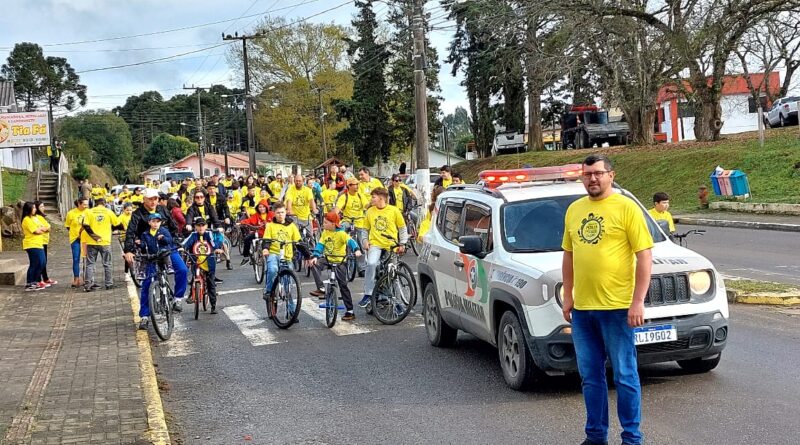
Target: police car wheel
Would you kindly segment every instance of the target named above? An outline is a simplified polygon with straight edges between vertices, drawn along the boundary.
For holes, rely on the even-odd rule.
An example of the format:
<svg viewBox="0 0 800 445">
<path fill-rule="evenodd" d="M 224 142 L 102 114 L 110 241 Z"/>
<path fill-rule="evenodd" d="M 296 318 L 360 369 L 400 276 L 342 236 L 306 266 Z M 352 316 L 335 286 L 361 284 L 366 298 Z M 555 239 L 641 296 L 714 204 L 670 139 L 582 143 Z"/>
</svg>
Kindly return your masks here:
<svg viewBox="0 0 800 445">
<path fill-rule="evenodd" d="M 442 319 L 438 303 L 435 286 L 431 283 L 427 283 L 424 292 L 424 299 L 423 316 L 426 332 L 431 345 L 438 347 L 450 347 L 455 344 L 458 330 L 450 326 Z"/>
<path fill-rule="evenodd" d="M 516 390 L 527 389 L 533 382 L 536 371 L 521 325 L 515 313 L 507 310 L 502 316 L 497 334 L 497 344 L 500 363 L 504 378 L 509 387 Z"/>
</svg>

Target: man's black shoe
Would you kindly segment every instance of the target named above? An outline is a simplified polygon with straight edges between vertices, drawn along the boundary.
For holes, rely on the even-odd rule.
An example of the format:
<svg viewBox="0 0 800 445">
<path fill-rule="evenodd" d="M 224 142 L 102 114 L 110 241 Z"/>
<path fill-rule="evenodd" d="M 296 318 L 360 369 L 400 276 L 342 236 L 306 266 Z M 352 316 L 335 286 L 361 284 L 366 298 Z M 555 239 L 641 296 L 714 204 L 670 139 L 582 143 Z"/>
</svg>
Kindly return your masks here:
<svg viewBox="0 0 800 445">
<path fill-rule="evenodd" d="M 239 265 L 243 266 L 249 263 L 249 257 L 246 256 Z"/>
<path fill-rule="evenodd" d="M 172 310 L 173 308 L 173 312 L 182 312 L 182 308 L 177 301 L 173 304 Z"/>
<path fill-rule="evenodd" d="M 210 314 L 217 314 L 217 311 L 215 306 L 212 306 L 211 309 Z"/>
<path fill-rule="evenodd" d="M 233 268 L 229 260 L 227 263 L 226 261 L 226 269 L 229 270 L 233 270 Z"/>
<path fill-rule="evenodd" d="M 220 283 L 224 282 L 224 280 L 220 278 L 216 277 L 214 279 L 215 283 Z"/>
<path fill-rule="evenodd" d="M 596 442 L 592 441 L 587 438 L 587 439 L 584 440 L 581 445 L 606 445 L 609 443 L 607 442 Z"/>
</svg>

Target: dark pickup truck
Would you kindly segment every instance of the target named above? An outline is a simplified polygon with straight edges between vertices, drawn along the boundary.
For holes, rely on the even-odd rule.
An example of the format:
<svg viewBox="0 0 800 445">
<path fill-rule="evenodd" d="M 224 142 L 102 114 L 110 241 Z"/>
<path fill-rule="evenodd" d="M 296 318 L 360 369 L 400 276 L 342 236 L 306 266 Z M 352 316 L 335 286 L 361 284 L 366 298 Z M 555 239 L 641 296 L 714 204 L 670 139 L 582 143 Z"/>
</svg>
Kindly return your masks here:
<svg viewBox="0 0 800 445">
<path fill-rule="evenodd" d="M 561 128 L 561 140 L 564 148 L 590 148 L 596 145 L 599 147 L 606 143 L 611 146 L 628 144 L 629 126 L 625 121 L 615 122 L 610 122 L 607 111 L 599 109 L 595 106 L 573 106 L 569 112 L 562 115 Z"/>
</svg>

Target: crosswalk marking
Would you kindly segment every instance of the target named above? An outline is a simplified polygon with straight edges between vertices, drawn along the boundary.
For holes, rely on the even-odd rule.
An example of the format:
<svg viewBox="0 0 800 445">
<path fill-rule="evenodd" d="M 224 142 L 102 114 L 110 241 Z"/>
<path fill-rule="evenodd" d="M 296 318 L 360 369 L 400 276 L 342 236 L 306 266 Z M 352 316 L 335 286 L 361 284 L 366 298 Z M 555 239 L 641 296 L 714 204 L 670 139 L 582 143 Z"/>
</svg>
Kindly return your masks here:
<svg viewBox="0 0 800 445">
<path fill-rule="evenodd" d="M 375 331 L 372 329 L 354 324 L 349 322 L 343 322 L 338 319 L 336 325 L 330 329 L 332 333 L 338 336 L 353 335 L 369 333 Z M 309 298 L 302 301 L 301 308 L 304 313 L 324 324 L 326 323 L 325 316 L 325 309 L 319 308 L 319 303 L 313 298 Z M 341 317 L 342 310 L 340 313 L 339 317 Z"/>
<path fill-rule="evenodd" d="M 167 357 L 180 357 L 198 353 L 194 346 L 193 340 L 188 333 L 188 329 L 183 323 L 179 314 L 173 313 L 174 319 L 173 332 L 169 341 L 161 343 L 166 346 L 166 352 L 164 355 Z"/>
<path fill-rule="evenodd" d="M 248 340 L 254 346 L 261 346 L 281 343 L 271 331 L 266 327 L 266 323 L 256 312 L 246 305 L 226 306 L 222 310 Z M 260 328 L 259 325 L 265 325 Z"/>
<path fill-rule="evenodd" d="M 259 288 L 246 288 L 230 290 L 222 291 L 218 292 L 218 295 L 226 295 L 240 293 L 251 292 L 256 291 L 260 291 L 264 288 L 257 287 Z"/>
</svg>

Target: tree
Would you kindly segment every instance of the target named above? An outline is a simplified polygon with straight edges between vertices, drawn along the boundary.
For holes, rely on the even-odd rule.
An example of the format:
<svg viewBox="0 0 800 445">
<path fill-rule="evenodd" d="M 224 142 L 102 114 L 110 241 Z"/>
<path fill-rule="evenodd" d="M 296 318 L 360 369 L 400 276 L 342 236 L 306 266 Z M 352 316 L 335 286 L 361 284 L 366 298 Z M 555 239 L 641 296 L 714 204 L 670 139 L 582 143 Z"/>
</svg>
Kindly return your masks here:
<svg viewBox="0 0 800 445">
<path fill-rule="evenodd" d="M 160 133 L 149 146 L 144 155 L 143 163 L 145 168 L 157 165 L 167 164 L 178 160 L 192 153 L 197 151 L 198 144 L 190 141 L 184 137 L 171 135 L 167 133 Z"/>
<path fill-rule="evenodd" d="M 90 175 L 90 172 L 86 164 L 86 161 L 82 158 L 78 158 L 76 164 L 71 173 L 74 179 L 78 181 L 88 179 Z"/>
<path fill-rule="evenodd" d="M 70 153 L 71 147 L 81 146 L 83 140 L 93 151 L 93 162 L 98 165 L 108 167 L 119 181 L 135 177 L 140 170 L 140 164 L 133 159 L 133 153 L 130 131 L 126 122 L 121 118 L 110 112 L 104 111 L 87 111 L 74 116 L 61 118 L 58 122 L 59 135 L 67 141 L 66 151 Z"/>
<path fill-rule="evenodd" d="M 356 156 L 363 165 L 374 165 L 378 158 L 385 162 L 390 157 L 391 140 L 385 72 L 389 56 L 385 43 L 376 41 L 377 21 L 372 6 L 374 0 L 356 0 L 355 5 L 360 11 L 352 23 L 356 31 L 358 40 L 348 40 L 348 55 L 358 58 L 353 64 L 354 82 L 352 99 L 335 101 L 335 108 L 339 119 L 346 119 L 350 125 L 336 136 L 339 141 L 352 145 Z"/>
</svg>

